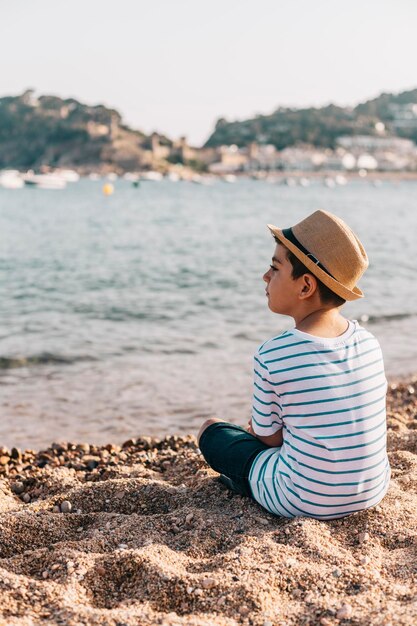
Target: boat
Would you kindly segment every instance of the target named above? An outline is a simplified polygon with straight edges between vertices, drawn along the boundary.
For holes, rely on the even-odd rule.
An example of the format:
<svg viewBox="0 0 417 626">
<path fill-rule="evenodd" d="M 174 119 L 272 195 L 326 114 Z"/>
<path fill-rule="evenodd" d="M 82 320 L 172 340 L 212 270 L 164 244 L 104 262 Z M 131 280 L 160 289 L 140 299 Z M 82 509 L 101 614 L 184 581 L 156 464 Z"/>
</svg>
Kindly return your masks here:
<svg viewBox="0 0 417 626">
<path fill-rule="evenodd" d="M 33 172 L 29 172 L 22 176 L 25 185 L 30 186 L 35 186 L 42 189 L 50 189 L 57 190 L 65 188 L 68 182 L 65 179 L 54 173 L 48 174 L 34 174 Z"/>
<path fill-rule="evenodd" d="M 167 174 L 166 177 L 170 182 L 178 182 L 180 179 L 180 175 L 176 172 L 172 171 Z"/>
<path fill-rule="evenodd" d="M 0 187 L 8 189 L 18 189 L 24 187 L 24 182 L 20 174 L 17 170 L 5 170 L 0 173 Z"/>
<path fill-rule="evenodd" d="M 80 177 L 80 176 L 75 170 L 67 169 L 59 169 L 54 172 L 54 173 L 67 182 L 69 182 L 74 183 L 79 181 Z"/>
<path fill-rule="evenodd" d="M 334 179 L 330 177 L 326 177 L 324 180 L 324 185 L 329 188 L 334 188 L 336 185 L 336 183 Z"/>
<path fill-rule="evenodd" d="M 140 180 L 157 182 L 162 180 L 163 179 L 163 175 L 159 172 L 153 171 L 149 171 L 147 172 L 143 172 L 140 176 Z"/>
</svg>

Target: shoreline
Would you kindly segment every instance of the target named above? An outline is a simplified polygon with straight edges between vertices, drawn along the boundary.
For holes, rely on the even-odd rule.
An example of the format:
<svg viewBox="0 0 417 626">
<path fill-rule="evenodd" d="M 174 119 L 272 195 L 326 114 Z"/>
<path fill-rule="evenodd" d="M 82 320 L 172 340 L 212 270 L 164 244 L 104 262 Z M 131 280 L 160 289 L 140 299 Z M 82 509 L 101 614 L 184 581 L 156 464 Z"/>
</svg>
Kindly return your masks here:
<svg viewBox="0 0 417 626">
<path fill-rule="evenodd" d="M 97 446 L 72 443 L 56 443 L 38 452 L 0 449 L 0 626 L 30 626 L 41 622 L 74 626 L 81 624 L 134 625 L 166 624 L 284 626 L 354 624 L 410 626 L 417 621 L 417 568 L 414 560 L 417 543 L 417 375 L 389 383 L 387 410 L 388 446 L 392 475 L 390 490 L 379 506 L 339 520 L 322 522 L 308 518 L 284 519 L 272 516 L 251 500 L 229 493 L 216 479 L 216 474 L 204 463 L 193 436 L 141 437 L 116 445 Z"/>
</svg>

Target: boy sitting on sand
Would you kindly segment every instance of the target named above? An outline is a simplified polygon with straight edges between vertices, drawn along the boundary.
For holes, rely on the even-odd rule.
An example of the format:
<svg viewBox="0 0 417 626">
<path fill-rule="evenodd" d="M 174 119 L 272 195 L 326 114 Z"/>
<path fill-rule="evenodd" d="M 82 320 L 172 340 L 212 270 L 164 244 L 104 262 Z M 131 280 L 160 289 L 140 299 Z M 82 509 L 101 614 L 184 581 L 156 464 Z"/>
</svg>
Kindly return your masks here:
<svg viewBox="0 0 417 626">
<path fill-rule="evenodd" d="M 294 318 L 295 327 L 263 343 L 254 356 L 254 386 L 252 418 L 247 429 L 214 418 L 204 421 L 198 436 L 199 447 L 208 464 L 221 475 L 220 480 L 235 492 L 251 497 L 272 513 L 285 517 L 306 516 L 321 519 L 337 518 L 374 506 L 384 497 L 389 485 L 390 471 L 386 449 L 386 429 L 385 398 L 387 385 L 380 346 L 374 336 L 355 321 L 350 321 L 341 316 L 340 309 L 346 301 L 364 297 L 356 284 L 368 265 L 367 255 L 359 239 L 340 218 L 320 209 L 292 228 L 282 229 L 268 224 L 276 242 L 272 263 L 263 277 L 270 310 Z"/>
</svg>

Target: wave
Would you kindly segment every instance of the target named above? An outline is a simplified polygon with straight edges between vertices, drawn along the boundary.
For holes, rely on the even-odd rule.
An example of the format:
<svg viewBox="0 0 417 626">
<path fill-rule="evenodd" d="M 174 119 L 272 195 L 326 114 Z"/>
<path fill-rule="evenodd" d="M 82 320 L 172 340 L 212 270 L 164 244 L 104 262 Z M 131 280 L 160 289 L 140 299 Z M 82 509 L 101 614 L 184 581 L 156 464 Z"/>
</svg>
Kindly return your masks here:
<svg viewBox="0 0 417 626">
<path fill-rule="evenodd" d="M 85 355 L 67 356 L 45 352 L 27 356 L 0 357 L 0 369 L 6 370 L 32 366 L 35 365 L 48 365 L 52 364 L 59 365 L 70 365 L 76 362 L 83 361 L 93 361 L 97 360 L 93 357 Z"/>
<path fill-rule="evenodd" d="M 415 312 L 413 313 L 400 313 L 373 315 L 369 315 L 369 316 L 365 314 L 360 316 L 359 319 L 360 322 L 369 323 L 377 323 L 383 321 L 396 321 L 413 318 L 413 317 L 417 317 L 417 313 Z"/>
</svg>

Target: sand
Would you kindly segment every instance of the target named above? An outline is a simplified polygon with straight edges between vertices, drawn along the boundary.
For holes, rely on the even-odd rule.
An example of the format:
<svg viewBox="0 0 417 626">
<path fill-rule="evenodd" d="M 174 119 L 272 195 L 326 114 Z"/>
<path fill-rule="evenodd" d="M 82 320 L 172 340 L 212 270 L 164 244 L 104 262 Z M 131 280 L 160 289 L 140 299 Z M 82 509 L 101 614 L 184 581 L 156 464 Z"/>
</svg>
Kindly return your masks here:
<svg viewBox="0 0 417 626">
<path fill-rule="evenodd" d="M 162 624 L 228 625 L 241 624 L 266 625 L 415 625 L 417 621 L 417 377 L 405 382 L 391 384 L 388 400 L 389 453 L 393 476 L 388 494 L 378 507 L 340 520 L 322 522 L 304 518 L 286 520 L 272 516 L 254 502 L 228 492 L 204 462 L 193 436 L 131 439 L 120 446 L 99 447 L 69 443 L 55 444 L 41 452 L 0 449 L 0 625 L 65 624 L 103 624 L 112 626 Z"/>
</svg>

